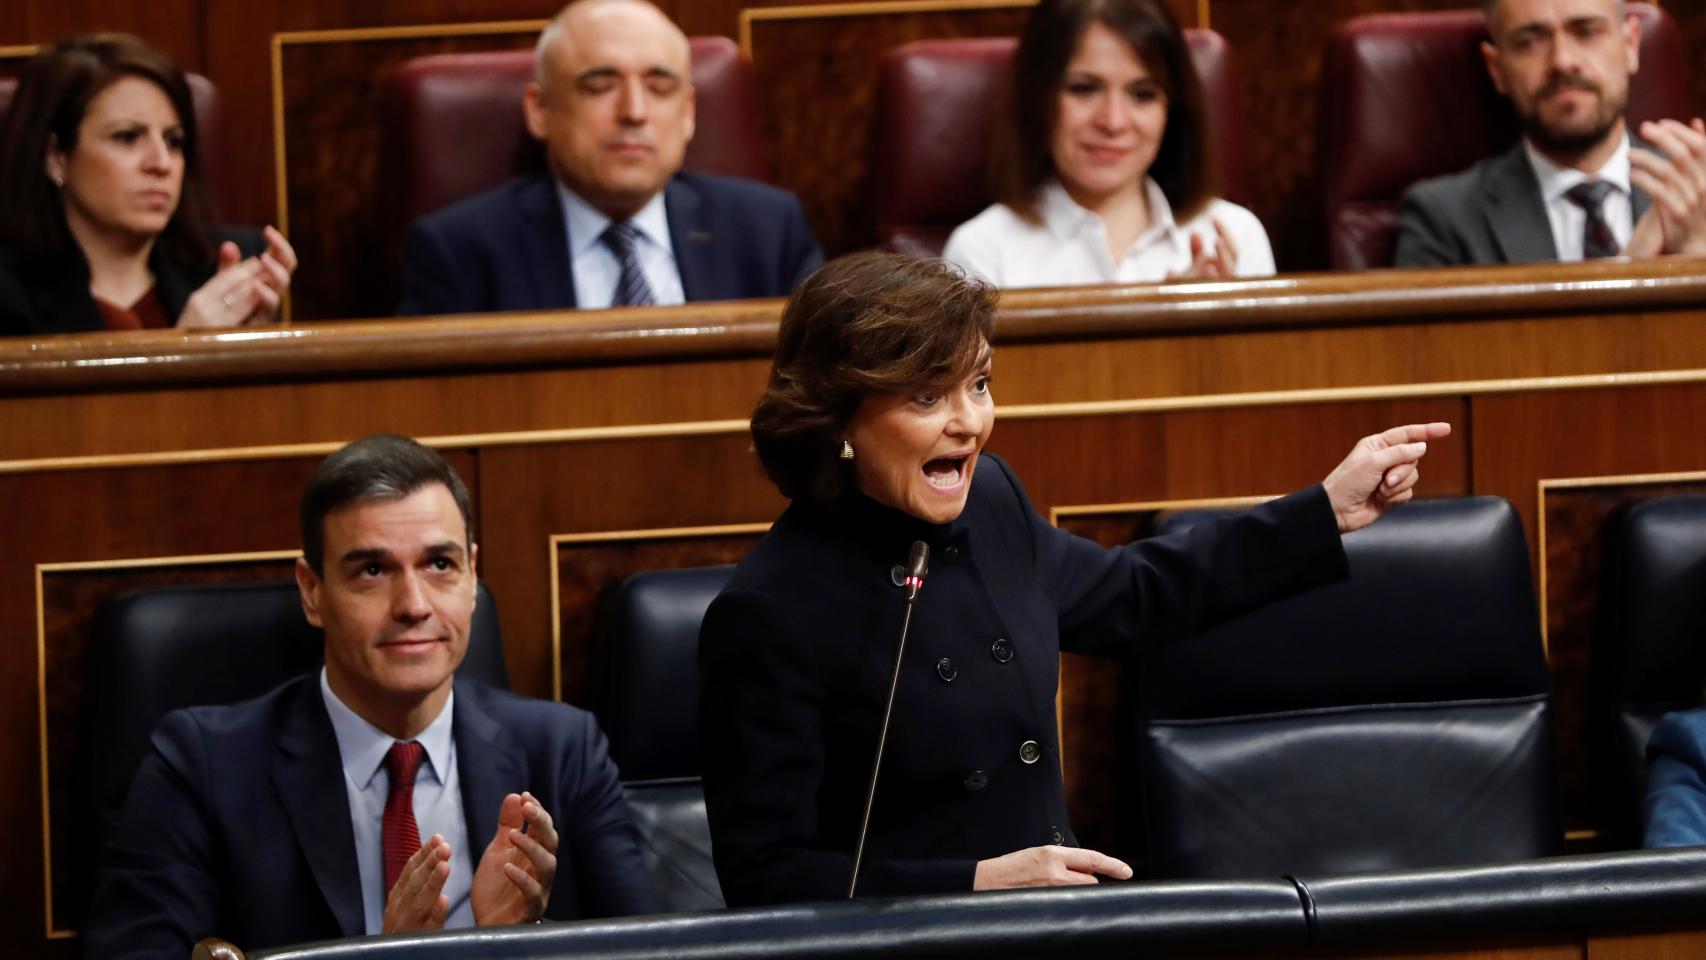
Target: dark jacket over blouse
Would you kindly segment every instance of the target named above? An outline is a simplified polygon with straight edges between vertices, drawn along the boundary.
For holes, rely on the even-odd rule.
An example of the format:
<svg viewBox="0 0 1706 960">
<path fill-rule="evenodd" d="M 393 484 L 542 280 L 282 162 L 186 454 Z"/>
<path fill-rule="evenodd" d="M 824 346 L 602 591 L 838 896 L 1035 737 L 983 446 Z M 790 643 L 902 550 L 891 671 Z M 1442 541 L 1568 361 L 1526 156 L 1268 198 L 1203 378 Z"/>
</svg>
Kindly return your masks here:
<svg viewBox="0 0 1706 960">
<path fill-rule="evenodd" d="M 87 260 L 76 256 L 56 270 L 42 270 L 27 264 L 14 250 L 0 249 L 0 336 L 35 336 L 104 330 L 103 317 L 90 291 L 90 276 Z M 149 266 L 155 277 L 155 288 L 165 313 L 175 323 L 190 297 L 216 273 L 216 252 L 205 264 L 191 270 L 165 256 L 157 243 L 150 257 Z M 214 231 L 212 250 L 225 241 L 236 242 L 245 258 L 259 255 L 266 247 L 259 231 L 243 228 L 224 228 Z"/>
<path fill-rule="evenodd" d="M 861 896 L 970 890 L 977 861 L 1045 843 L 1075 844 L 1066 810 L 1055 715 L 1060 650 L 1120 657 L 1138 645 L 1188 636 L 1219 620 L 1344 574 L 1346 562 L 1331 507 L 1319 485 L 1218 523 L 1110 550 L 1052 526 L 1036 512 L 1006 463 L 984 453 L 961 517 L 936 527 L 856 495 L 832 510 L 796 501 L 740 565 L 708 612 L 701 631 L 701 743 L 707 804 L 721 888 L 731 906 L 843 897 L 904 607 L 890 573 L 918 538 L 932 545 L 930 572 L 915 609 L 859 886 Z"/>
</svg>

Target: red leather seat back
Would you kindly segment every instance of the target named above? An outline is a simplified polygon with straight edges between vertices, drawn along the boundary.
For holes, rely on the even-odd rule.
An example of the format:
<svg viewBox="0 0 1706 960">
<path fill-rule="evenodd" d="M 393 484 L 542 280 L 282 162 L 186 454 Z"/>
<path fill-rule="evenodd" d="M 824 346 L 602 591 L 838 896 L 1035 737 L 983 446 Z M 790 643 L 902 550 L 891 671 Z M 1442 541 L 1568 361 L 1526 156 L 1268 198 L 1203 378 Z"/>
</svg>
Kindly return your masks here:
<svg viewBox="0 0 1706 960">
<path fill-rule="evenodd" d="M 223 108 L 216 88 L 206 77 L 194 73 L 185 75 L 191 92 L 200 143 L 199 150 L 203 172 L 221 212 L 236 208 L 240 191 L 232 179 L 223 128 Z M 4 126 L 19 81 L 12 77 L 0 78 L 0 126 Z"/>
<path fill-rule="evenodd" d="M 523 117 L 523 93 L 533 74 L 533 49 L 419 57 L 402 64 L 390 78 L 387 92 L 385 176 L 389 226 L 400 232 L 417 217 L 521 173 L 544 169 L 544 148 L 527 133 Z M 697 93 L 696 133 L 687 150 L 683 166 L 690 170 L 768 180 L 770 173 L 770 146 L 762 131 L 758 95 L 750 67 L 732 40 L 718 36 L 691 38 L 692 74 Z"/>
<path fill-rule="evenodd" d="M 991 203 L 987 173 L 988 153 L 994 121 L 1017 41 L 1011 37 L 916 41 L 896 48 L 887 54 L 879 71 L 873 165 L 878 240 L 893 248 L 918 254 L 939 255 L 953 229 Z M 1207 119 L 1227 199 L 1247 204 L 1251 194 L 1245 152 L 1240 94 L 1229 49 L 1223 37 L 1209 30 L 1187 29 L 1184 33 L 1203 87 Z"/>
<path fill-rule="evenodd" d="M 1456 172 L 1512 146 L 1520 132 L 1509 102 L 1493 87 L 1478 46 L 1486 36 L 1485 20 L 1479 9 L 1425 13 L 1372 15 L 1350 19 L 1331 34 L 1323 61 L 1319 159 L 1331 264 L 1336 270 L 1390 266 L 1395 249 L 1398 211 L 1404 192 L 1417 180 Z M 1674 21 L 1661 9 L 1648 3 L 1630 3 L 1642 27 L 1640 70 L 1632 80 L 1627 114 L 1632 123 L 1664 117 L 1689 118 L 1687 66 L 1680 33 Z"/>
</svg>

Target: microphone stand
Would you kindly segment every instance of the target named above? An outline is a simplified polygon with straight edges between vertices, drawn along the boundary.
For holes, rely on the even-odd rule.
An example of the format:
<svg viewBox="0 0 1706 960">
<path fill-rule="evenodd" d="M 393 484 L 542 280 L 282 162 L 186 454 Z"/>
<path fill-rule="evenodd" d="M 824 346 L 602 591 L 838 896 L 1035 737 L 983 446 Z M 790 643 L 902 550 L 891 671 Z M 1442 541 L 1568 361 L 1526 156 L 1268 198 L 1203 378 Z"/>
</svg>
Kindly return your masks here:
<svg viewBox="0 0 1706 960">
<path fill-rule="evenodd" d="M 854 898 L 861 867 L 871 814 L 902 664 L 912 613 L 927 570 L 929 549 L 925 541 L 915 541 L 911 547 L 906 578 L 905 607 L 901 632 L 882 721 L 856 845 L 852 871 L 848 887 L 848 899 Z"/>
</svg>

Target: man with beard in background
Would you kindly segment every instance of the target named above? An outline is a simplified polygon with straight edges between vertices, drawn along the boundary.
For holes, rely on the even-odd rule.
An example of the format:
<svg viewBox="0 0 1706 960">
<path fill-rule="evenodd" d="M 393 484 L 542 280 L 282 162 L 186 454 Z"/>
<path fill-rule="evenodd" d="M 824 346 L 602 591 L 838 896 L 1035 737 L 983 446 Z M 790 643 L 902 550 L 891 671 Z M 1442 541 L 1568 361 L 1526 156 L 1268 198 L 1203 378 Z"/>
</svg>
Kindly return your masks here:
<svg viewBox="0 0 1706 960">
<path fill-rule="evenodd" d="M 1625 120 L 1629 81 L 1639 68 L 1640 26 L 1621 0 L 1489 0 L 1484 4 L 1490 37 L 1480 47 L 1495 88 L 1510 99 L 1524 131 L 1516 147 L 1458 174 L 1419 182 L 1405 194 L 1395 264 L 1401 267 L 1525 262 L 1706 253 L 1706 123 L 1669 120 L 1641 123 L 1633 142 Z"/>
</svg>

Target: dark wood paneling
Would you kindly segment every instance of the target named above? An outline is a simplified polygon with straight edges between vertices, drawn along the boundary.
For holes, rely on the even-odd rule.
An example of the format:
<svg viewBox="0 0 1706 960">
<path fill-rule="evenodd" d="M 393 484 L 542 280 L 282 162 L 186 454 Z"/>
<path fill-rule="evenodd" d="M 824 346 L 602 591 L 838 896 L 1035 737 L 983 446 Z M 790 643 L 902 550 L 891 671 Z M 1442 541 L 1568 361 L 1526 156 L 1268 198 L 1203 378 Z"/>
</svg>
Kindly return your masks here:
<svg viewBox="0 0 1706 960">
<path fill-rule="evenodd" d="M 593 633 L 602 592 L 633 573 L 737 563 L 761 537 L 761 532 L 657 536 L 641 533 L 632 538 L 611 541 L 565 542 L 558 545 L 555 554 L 558 564 L 558 618 L 561 655 L 563 700 L 585 706 L 592 705 L 601 679 L 592 675 L 592 667 L 601 652 Z"/>
</svg>

